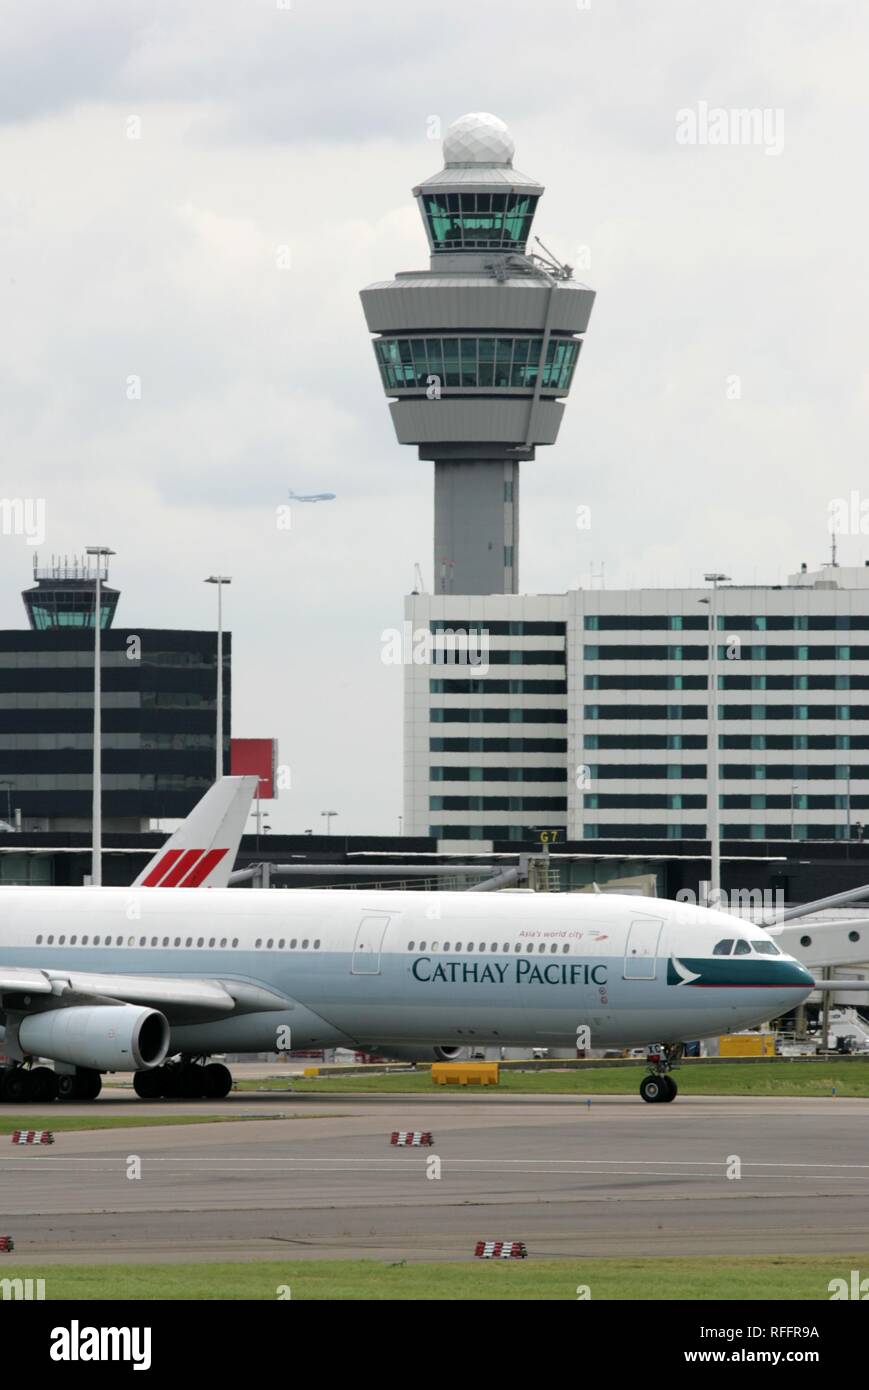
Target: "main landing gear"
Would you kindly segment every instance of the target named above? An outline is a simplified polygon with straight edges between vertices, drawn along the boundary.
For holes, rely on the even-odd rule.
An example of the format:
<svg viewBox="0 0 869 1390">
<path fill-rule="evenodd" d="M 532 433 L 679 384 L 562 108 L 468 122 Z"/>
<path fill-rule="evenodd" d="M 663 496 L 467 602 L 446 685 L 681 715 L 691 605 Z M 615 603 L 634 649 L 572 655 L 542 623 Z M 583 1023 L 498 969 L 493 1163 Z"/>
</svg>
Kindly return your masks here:
<svg viewBox="0 0 869 1390">
<path fill-rule="evenodd" d="M 136 1071 L 132 1082 L 137 1095 L 143 1100 L 170 1099 L 224 1099 L 232 1089 L 232 1076 L 228 1068 L 219 1063 L 204 1064 L 202 1059 L 181 1058 L 180 1061 L 171 1061 L 151 1070 Z"/>
<path fill-rule="evenodd" d="M 67 1101 L 88 1101 L 96 1099 L 102 1087 L 101 1073 L 89 1069 L 79 1068 L 69 1073 L 59 1073 L 45 1066 L 30 1067 L 15 1065 L 5 1068 L 0 1074 L 0 1102 L 15 1104 L 46 1104 L 56 1100 Z"/>
<path fill-rule="evenodd" d="M 680 1043 L 651 1047 L 647 1059 L 649 1070 L 640 1085 L 640 1094 L 643 1100 L 649 1103 L 670 1102 L 674 1100 L 678 1092 L 677 1082 L 669 1073 L 671 1069 L 681 1058 L 685 1046 Z"/>
</svg>

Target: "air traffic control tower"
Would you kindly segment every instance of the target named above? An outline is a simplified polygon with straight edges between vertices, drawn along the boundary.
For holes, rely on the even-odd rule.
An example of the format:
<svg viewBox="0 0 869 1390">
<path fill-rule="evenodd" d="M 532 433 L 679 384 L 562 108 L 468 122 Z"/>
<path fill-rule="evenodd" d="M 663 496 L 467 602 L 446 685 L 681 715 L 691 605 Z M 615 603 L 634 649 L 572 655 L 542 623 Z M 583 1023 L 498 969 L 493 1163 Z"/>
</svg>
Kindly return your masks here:
<svg viewBox="0 0 869 1390">
<path fill-rule="evenodd" d="M 534 460 L 536 446 L 554 444 L 595 293 L 572 280 L 572 269 L 526 249 L 542 185 L 513 169 L 514 144 L 506 125 L 492 114 L 472 113 L 452 123 L 444 140 L 445 167 L 415 188 L 431 250 L 430 270 L 399 273 L 394 280 L 375 283 L 360 292 L 399 443 L 418 445 L 419 457 L 435 464 L 434 592 L 438 594 L 515 594 L 519 586 L 519 463 Z"/>
</svg>

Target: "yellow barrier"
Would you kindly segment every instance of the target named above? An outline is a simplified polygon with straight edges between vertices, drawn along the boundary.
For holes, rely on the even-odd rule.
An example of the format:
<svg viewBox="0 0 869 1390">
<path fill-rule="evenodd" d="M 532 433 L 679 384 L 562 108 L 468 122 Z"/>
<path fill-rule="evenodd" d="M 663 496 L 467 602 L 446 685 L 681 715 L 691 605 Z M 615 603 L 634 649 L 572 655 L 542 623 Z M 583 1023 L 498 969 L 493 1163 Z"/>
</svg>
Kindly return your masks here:
<svg viewBox="0 0 869 1390">
<path fill-rule="evenodd" d="M 303 1077 L 316 1077 L 320 1075 L 320 1067 L 306 1067 L 303 1071 Z"/>
<path fill-rule="evenodd" d="M 724 1057 L 775 1057 L 774 1035 L 766 1033 L 747 1033 L 721 1036 L 719 1040 L 719 1056 Z"/>
<path fill-rule="evenodd" d="M 478 1062 L 474 1063 L 455 1062 L 451 1063 L 434 1063 L 430 1071 L 434 1083 L 440 1085 L 458 1085 L 465 1086 L 473 1084 L 482 1086 L 499 1085 L 499 1064 L 495 1062 Z"/>
</svg>

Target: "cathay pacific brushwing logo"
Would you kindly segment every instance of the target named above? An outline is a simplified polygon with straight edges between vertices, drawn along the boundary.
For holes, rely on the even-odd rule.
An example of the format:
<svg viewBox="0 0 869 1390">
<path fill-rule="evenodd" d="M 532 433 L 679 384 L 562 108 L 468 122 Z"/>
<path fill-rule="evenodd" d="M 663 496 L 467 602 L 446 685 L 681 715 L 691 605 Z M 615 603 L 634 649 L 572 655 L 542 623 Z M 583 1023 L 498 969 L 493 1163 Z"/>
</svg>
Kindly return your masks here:
<svg viewBox="0 0 869 1390">
<path fill-rule="evenodd" d="M 701 978 L 700 973 L 691 971 L 680 961 L 676 957 L 671 957 L 668 964 L 667 984 L 681 986 L 692 983 Z"/>
</svg>

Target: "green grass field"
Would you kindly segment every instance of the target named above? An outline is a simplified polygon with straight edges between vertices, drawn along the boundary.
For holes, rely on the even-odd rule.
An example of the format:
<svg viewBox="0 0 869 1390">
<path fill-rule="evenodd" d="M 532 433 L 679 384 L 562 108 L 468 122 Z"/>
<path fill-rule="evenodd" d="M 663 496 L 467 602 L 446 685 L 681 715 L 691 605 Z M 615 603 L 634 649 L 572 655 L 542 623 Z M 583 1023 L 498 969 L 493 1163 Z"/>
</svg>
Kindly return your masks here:
<svg viewBox="0 0 869 1390">
<path fill-rule="evenodd" d="M 118 1116 L 101 1112 L 97 1101 L 92 1113 L 83 1115 L 65 1114 L 62 1108 L 45 1113 L 0 1114 L 0 1136 L 10 1135 L 17 1130 L 49 1130 L 53 1133 L 138 1128 L 158 1126 L 234 1122 L 248 1118 L 269 1118 L 265 1116 L 206 1115 Z"/>
<path fill-rule="evenodd" d="M 0 1278 L 44 1278 L 46 1300 L 274 1300 L 280 1296 L 298 1301 L 362 1300 L 485 1300 L 576 1301 L 582 1288 L 593 1301 L 634 1299 L 769 1300 L 829 1300 L 829 1280 L 850 1277 L 850 1271 L 869 1267 L 869 1252 L 817 1257 L 706 1258 L 475 1261 L 471 1250 L 467 1263 L 388 1264 L 372 1261 L 259 1261 L 211 1264 L 14 1266 L 14 1256 L 0 1264 Z"/>
<path fill-rule="evenodd" d="M 674 1074 L 682 1094 L 716 1096 L 869 1097 L 869 1058 L 864 1065 L 860 1061 L 760 1059 L 754 1062 L 704 1064 L 703 1060 L 683 1064 Z M 643 1066 L 617 1064 L 612 1067 L 526 1072 L 503 1069 L 497 1091 L 518 1094 L 571 1094 L 577 1097 L 636 1094 L 643 1074 Z M 435 1086 L 427 1069 L 399 1074 L 298 1078 L 285 1077 L 240 1083 L 240 1090 L 274 1089 L 285 1092 L 290 1083 L 292 1093 L 318 1092 L 338 1095 L 359 1093 L 480 1095 L 491 1088 Z"/>
</svg>

